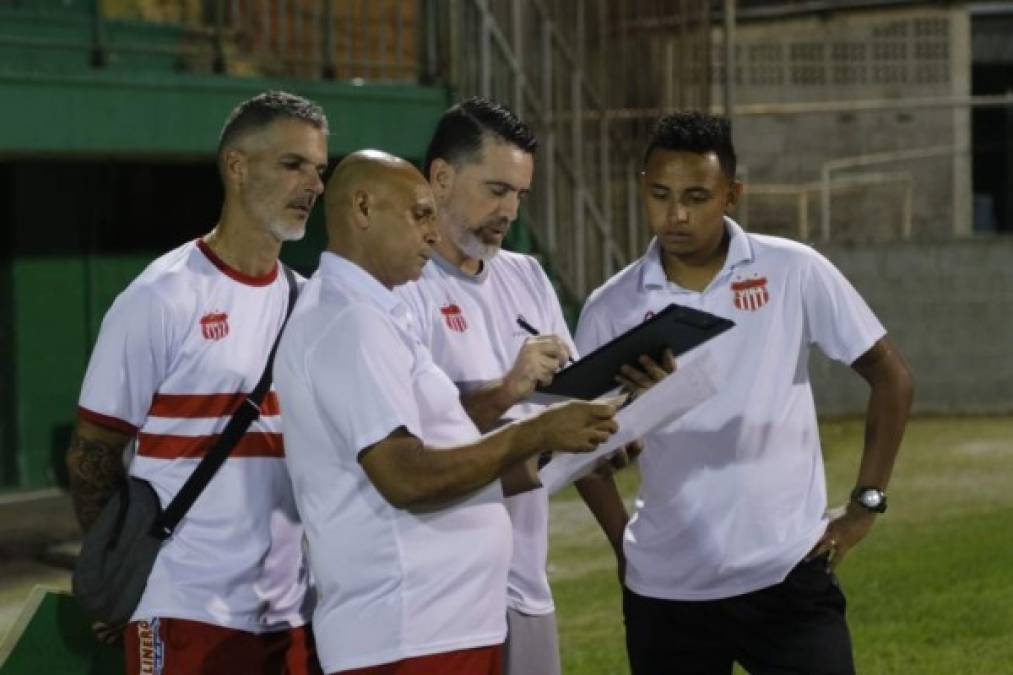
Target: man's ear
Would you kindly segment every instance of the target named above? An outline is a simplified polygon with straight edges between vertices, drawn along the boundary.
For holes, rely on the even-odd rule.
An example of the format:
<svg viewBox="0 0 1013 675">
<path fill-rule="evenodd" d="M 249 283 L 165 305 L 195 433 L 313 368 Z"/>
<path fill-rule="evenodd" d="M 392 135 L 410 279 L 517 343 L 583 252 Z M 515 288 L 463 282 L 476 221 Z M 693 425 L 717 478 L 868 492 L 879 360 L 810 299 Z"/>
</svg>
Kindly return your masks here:
<svg viewBox="0 0 1013 675">
<path fill-rule="evenodd" d="M 437 158 L 431 163 L 429 171 L 429 181 L 435 197 L 439 200 L 451 192 L 456 176 L 456 171 L 453 165 L 441 158 Z"/>
<path fill-rule="evenodd" d="M 369 226 L 369 222 L 372 206 L 372 198 L 368 191 L 362 189 L 358 189 L 352 194 L 353 206 L 352 212 L 356 225 L 361 229 L 367 229 Z"/>
<path fill-rule="evenodd" d="M 744 185 L 742 181 L 736 179 L 732 183 L 728 191 L 725 209 L 734 209 L 738 202 L 744 190 Z"/>
<path fill-rule="evenodd" d="M 247 158 L 243 152 L 235 148 L 228 148 L 223 151 L 221 160 L 223 173 L 228 183 L 235 184 L 241 184 L 246 180 L 247 170 Z"/>
</svg>

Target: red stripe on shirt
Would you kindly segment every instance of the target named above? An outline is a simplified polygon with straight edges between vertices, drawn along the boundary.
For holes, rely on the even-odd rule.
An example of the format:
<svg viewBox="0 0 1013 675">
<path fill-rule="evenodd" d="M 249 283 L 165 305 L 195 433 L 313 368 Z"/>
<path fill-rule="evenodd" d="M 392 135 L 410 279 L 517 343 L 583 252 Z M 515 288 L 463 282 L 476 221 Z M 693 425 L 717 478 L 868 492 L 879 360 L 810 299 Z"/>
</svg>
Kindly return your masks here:
<svg viewBox="0 0 1013 675">
<path fill-rule="evenodd" d="M 183 436 L 142 433 L 138 435 L 138 444 L 137 455 L 161 459 L 203 458 L 216 439 L 218 435 L 194 436 Z M 272 432 L 246 432 L 230 453 L 228 457 L 261 457 L 284 458 L 283 434 Z"/>
<path fill-rule="evenodd" d="M 159 394 L 154 395 L 149 415 L 153 416 L 173 418 L 212 418 L 232 415 L 247 395 L 240 393 L 218 394 Z M 281 414 L 277 394 L 272 391 L 267 393 L 261 406 L 261 415 L 267 416 Z"/>
<path fill-rule="evenodd" d="M 106 415 L 78 406 L 77 413 L 78 418 L 85 420 L 99 426 L 132 436 L 137 433 L 138 428 L 126 421 L 118 418 Z"/>
</svg>

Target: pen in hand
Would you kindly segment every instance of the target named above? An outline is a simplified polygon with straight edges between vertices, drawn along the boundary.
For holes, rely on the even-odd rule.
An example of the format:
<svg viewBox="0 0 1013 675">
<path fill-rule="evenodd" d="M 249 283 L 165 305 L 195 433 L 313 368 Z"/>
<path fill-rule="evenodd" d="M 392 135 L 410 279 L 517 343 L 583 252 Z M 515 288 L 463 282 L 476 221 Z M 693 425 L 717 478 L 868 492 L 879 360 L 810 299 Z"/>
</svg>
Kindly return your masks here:
<svg viewBox="0 0 1013 675">
<path fill-rule="evenodd" d="M 517 315 L 516 320 L 517 324 L 524 330 L 533 336 L 539 336 L 540 332 L 536 328 L 526 321 L 522 315 Z M 568 363 L 574 363 L 573 357 L 568 355 Z"/>
</svg>

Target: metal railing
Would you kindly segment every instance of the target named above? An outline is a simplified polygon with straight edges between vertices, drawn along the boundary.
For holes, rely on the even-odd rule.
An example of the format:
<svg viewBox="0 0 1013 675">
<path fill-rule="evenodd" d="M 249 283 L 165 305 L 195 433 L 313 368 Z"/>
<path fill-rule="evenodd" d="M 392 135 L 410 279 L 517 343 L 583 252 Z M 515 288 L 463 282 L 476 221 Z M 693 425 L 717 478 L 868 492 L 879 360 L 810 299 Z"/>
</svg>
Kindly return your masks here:
<svg viewBox="0 0 1013 675">
<path fill-rule="evenodd" d="M 220 72 L 235 76 L 286 76 L 298 78 L 414 82 L 428 78 L 419 50 L 424 0 L 176 0 L 67 0 L 61 3 L 34 3 L 0 0 L 0 11 L 13 17 L 37 15 L 46 21 L 90 23 L 89 40 L 9 34 L 0 26 L 0 46 L 88 50 L 94 66 L 102 67 L 119 58 L 138 54 L 174 56 L 178 70 Z M 163 26 L 167 32 L 160 39 L 147 41 L 121 28 L 131 23 Z"/>
<path fill-rule="evenodd" d="M 454 0 L 430 4 L 435 20 L 428 51 L 432 69 L 443 73 L 461 95 L 480 94 L 506 103 L 535 129 L 541 144 L 528 214 L 541 250 L 551 258 L 565 288 L 578 299 L 642 251 L 647 238 L 641 225 L 637 175 L 649 125 L 659 113 L 686 105 L 706 108 L 709 103 L 709 20 L 706 3 L 699 0 L 668 0 L 652 3 L 617 3 L 606 0 L 515 0 L 506 3 L 487 0 Z"/>
</svg>

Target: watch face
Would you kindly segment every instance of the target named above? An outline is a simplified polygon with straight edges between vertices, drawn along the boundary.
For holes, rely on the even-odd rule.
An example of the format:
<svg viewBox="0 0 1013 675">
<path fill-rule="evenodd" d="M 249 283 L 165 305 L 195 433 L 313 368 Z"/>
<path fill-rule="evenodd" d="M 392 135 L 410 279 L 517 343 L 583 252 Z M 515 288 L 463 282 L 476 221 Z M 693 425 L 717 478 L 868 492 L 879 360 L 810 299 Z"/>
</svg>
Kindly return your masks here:
<svg viewBox="0 0 1013 675">
<path fill-rule="evenodd" d="M 867 508 L 872 509 L 877 508 L 883 502 L 883 495 L 879 492 L 875 490 L 866 490 L 858 497 L 861 504 Z"/>
</svg>

